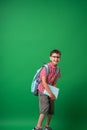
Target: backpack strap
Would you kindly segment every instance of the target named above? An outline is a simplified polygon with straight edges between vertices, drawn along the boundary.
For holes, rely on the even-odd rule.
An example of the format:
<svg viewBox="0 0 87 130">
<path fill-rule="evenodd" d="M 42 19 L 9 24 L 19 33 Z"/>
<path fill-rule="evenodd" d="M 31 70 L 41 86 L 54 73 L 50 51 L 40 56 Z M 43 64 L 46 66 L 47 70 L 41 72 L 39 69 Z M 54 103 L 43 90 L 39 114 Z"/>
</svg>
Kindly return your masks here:
<svg viewBox="0 0 87 130">
<path fill-rule="evenodd" d="M 57 75 L 59 72 L 59 67 L 57 67 L 56 72 Z"/>
<path fill-rule="evenodd" d="M 49 71 L 49 66 L 46 64 L 44 64 L 39 70 L 41 71 L 44 66 L 46 69 L 46 77 L 48 75 Z M 39 84 L 41 81 L 41 79 L 39 79 Z M 39 77 L 39 74 L 38 75 Z"/>
<path fill-rule="evenodd" d="M 49 67 L 46 63 L 44 66 L 46 69 L 46 75 L 48 75 L 49 71 Z"/>
</svg>

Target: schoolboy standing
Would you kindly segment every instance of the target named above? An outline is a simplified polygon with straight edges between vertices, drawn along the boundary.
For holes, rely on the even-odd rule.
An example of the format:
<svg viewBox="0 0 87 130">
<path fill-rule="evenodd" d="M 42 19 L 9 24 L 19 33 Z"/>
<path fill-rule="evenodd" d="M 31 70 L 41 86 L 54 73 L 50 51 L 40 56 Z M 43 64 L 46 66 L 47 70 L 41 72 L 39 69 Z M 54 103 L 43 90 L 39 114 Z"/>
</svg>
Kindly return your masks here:
<svg viewBox="0 0 87 130">
<path fill-rule="evenodd" d="M 38 121 L 36 127 L 35 126 L 33 130 L 42 130 L 42 124 L 45 117 L 47 115 L 46 123 L 44 127 L 44 130 L 51 130 L 53 129 L 49 126 L 50 124 L 50 122 L 52 118 L 52 116 L 54 113 L 54 105 L 55 97 L 52 92 L 48 86 L 48 84 L 53 85 L 51 86 L 56 86 L 57 79 L 60 77 L 60 68 L 58 74 L 56 73 L 57 67 L 57 66 L 60 61 L 61 52 L 60 51 L 55 49 L 56 50 L 52 50 L 50 53 L 50 62 L 46 64 L 49 66 L 49 72 L 47 76 L 46 73 L 46 69 L 44 66 L 40 73 L 40 77 L 41 81 L 39 85 L 38 84 L 39 96 L 39 101 L 40 113 Z M 48 96 L 44 94 L 43 93 L 45 89 L 49 94 L 49 96 Z"/>
</svg>

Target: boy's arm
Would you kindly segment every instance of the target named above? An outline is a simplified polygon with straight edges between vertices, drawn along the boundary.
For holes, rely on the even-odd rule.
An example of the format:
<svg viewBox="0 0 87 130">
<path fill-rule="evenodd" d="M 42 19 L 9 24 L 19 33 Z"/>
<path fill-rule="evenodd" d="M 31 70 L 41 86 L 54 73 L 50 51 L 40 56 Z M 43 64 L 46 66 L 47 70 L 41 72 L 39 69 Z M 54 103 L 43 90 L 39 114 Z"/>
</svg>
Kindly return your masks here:
<svg viewBox="0 0 87 130">
<path fill-rule="evenodd" d="M 56 87 L 56 83 L 55 83 L 52 85 Z"/>
<path fill-rule="evenodd" d="M 54 100 L 55 98 L 55 97 L 52 92 L 48 86 L 47 82 L 46 81 L 46 77 L 42 77 L 42 83 L 44 87 L 49 94 L 51 99 Z"/>
<path fill-rule="evenodd" d="M 53 83 L 53 86 L 57 87 L 56 86 L 57 82 L 57 78 Z"/>
<path fill-rule="evenodd" d="M 61 75 L 59 70 L 58 76 L 55 80 L 53 84 L 53 86 L 57 87 L 56 86 L 56 85 L 59 77 L 60 79 Z"/>
</svg>

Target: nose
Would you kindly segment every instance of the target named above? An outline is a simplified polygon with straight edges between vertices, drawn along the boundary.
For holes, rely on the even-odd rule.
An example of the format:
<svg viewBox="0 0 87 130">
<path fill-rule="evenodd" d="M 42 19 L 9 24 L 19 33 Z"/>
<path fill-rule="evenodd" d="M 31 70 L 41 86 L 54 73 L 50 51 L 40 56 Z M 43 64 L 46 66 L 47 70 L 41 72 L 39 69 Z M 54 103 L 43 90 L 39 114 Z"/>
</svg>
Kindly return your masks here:
<svg viewBox="0 0 87 130">
<path fill-rule="evenodd" d="M 59 62 L 60 60 L 60 58 L 57 58 L 56 56 L 55 61 Z"/>
</svg>

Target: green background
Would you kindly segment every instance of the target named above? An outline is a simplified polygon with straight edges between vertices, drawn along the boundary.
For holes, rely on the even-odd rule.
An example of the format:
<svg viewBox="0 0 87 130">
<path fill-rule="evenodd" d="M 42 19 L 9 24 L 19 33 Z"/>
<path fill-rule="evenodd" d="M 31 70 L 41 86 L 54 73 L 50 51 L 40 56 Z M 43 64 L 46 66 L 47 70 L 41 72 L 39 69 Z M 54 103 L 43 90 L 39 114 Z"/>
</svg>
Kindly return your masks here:
<svg viewBox="0 0 87 130">
<path fill-rule="evenodd" d="M 31 82 L 34 75 L 39 67 L 45 62 L 49 62 L 49 52 L 54 49 L 58 49 L 62 52 L 61 61 L 59 64 L 61 71 L 62 76 L 57 83 L 57 85 L 60 89 L 60 93 L 58 99 L 55 103 L 55 113 L 52 120 L 51 125 L 53 128 L 53 130 L 87 130 L 87 79 L 86 81 L 87 75 L 87 15 L 87 4 L 86 0 L 59 0 L 61 1 L 55 0 L 20 0 L 22 1 L 16 0 L 0 0 L 0 130 L 15 130 L 19 129 L 24 130 L 30 130 L 36 125 L 39 113 L 38 104 L 38 97 L 33 96 L 33 95 L 30 91 Z"/>
</svg>

